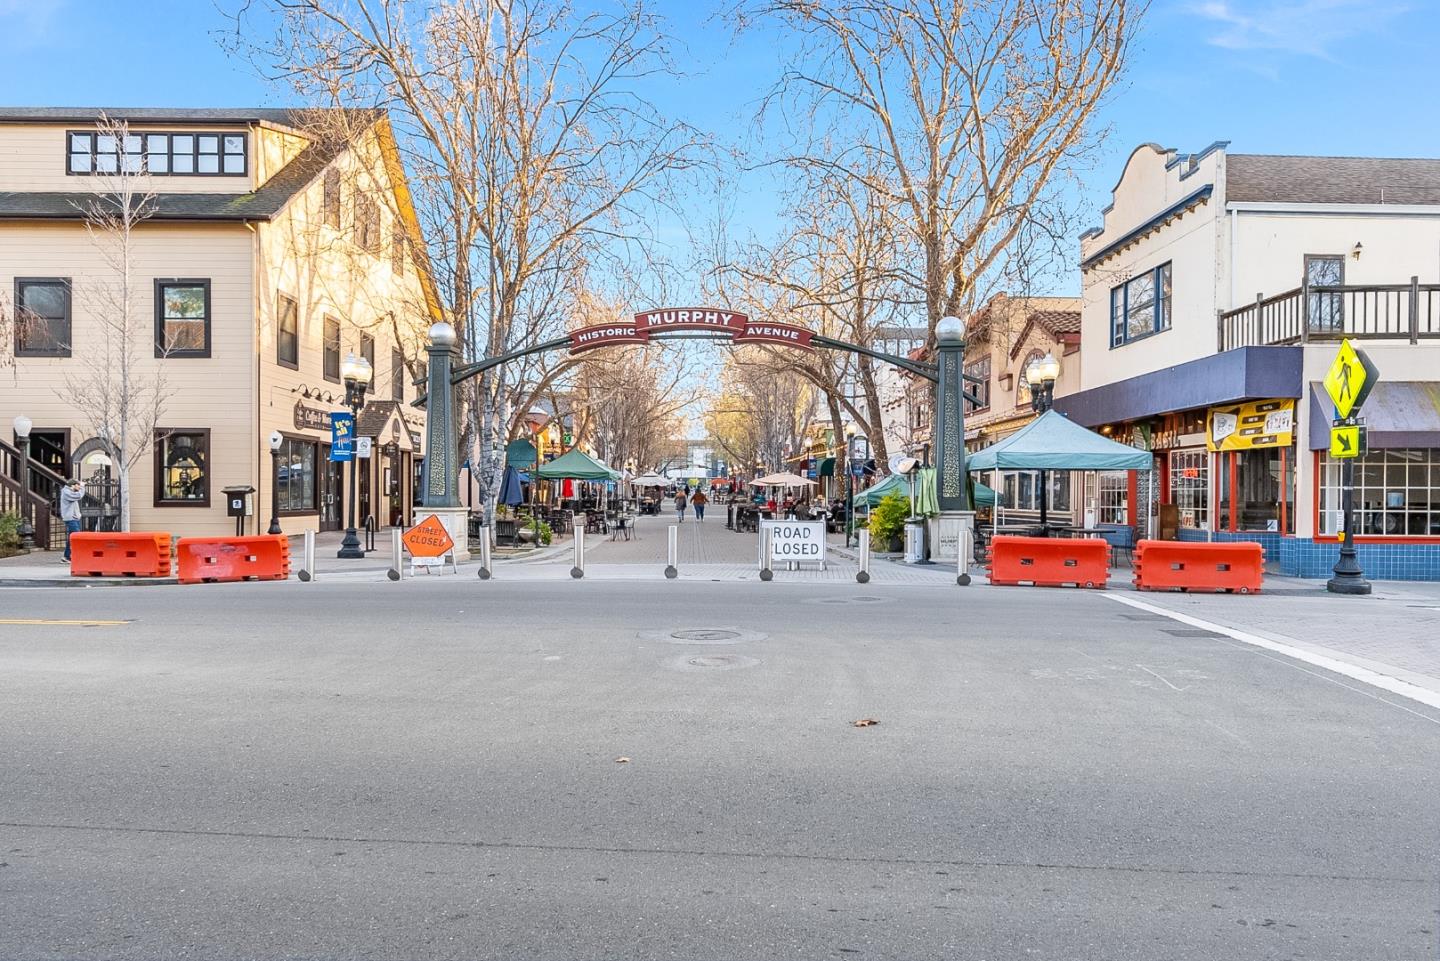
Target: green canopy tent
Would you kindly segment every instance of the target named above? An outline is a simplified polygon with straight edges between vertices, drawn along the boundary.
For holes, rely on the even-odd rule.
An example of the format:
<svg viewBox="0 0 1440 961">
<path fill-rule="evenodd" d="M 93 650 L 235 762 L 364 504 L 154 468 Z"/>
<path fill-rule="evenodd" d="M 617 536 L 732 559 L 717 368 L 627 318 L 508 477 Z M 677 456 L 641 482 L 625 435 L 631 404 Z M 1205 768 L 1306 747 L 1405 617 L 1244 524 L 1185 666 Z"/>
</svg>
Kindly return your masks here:
<svg viewBox="0 0 1440 961">
<path fill-rule="evenodd" d="M 619 476 L 617 472 L 576 448 L 539 467 L 535 474 L 541 479 L 550 480 L 570 479 L 592 481 L 607 481 Z"/>
<path fill-rule="evenodd" d="M 616 471 L 577 448 L 573 449 L 541 466 L 535 472 L 535 476 L 542 480 L 573 480 L 603 482 L 614 481 L 622 476 L 622 472 Z M 602 495 L 602 509 L 606 501 Z"/>
<path fill-rule="evenodd" d="M 909 500 L 910 494 L 910 486 L 904 475 L 892 474 L 878 483 L 855 495 L 856 510 L 872 508 L 889 493 L 897 493 Z M 976 482 L 974 486 L 974 502 L 979 506 L 991 506 L 995 504 L 998 496 L 995 491 L 983 484 Z M 926 486 L 933 487 L 933 469 L 929 469 L 932 479 L 928 485 L 922 478 L 919 508 L 925 514 Z M 928 501 L 932 504 L 935 500 L 932 494 Z"/>
</svg>

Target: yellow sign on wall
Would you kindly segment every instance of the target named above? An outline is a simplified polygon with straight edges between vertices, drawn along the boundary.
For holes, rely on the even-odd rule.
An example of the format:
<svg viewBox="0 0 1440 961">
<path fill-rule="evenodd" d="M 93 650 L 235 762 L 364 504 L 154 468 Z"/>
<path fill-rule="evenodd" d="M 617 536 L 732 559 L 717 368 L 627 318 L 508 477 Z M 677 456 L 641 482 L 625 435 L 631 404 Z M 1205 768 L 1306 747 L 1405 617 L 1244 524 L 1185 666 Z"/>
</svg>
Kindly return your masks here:
<svg viewBox="0 0 1440 961">
<path fill-rule="evenodd" d="M 1294 399 L 1275 399 L 1211 408 L 1208 415 L 1207 432 L 1207 446 L 1210 451 L 1229 451 L 1290 446 L 1293 442 L 1294 418 Z"/>
</svg>

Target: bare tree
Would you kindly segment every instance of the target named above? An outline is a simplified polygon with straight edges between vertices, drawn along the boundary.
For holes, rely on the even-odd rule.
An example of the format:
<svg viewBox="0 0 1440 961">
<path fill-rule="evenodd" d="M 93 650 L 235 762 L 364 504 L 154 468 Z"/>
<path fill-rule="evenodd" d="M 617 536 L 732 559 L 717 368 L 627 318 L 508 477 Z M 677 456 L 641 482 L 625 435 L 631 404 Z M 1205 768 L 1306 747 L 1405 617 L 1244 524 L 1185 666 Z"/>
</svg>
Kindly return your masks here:
<svg viewBox="0 0 1440 961">
<path fill-rule="evenodd" d="M 666 119 L 637 93 L 637 87 L 673 73 L 659 21 L 641 2 L 615 4 L 603 12 L 581 13 L 565 0 L 259 0 L 283 15 L 278 35 L 259 52 L 273 75 L 288 81 L 305 96 L 328 106 L 370 105 L 388 111 L 397 144 L 395 162 L 408 173 L 409 195 L 425 238 L 419 258 L 443 315 L 456 325 L 467 358 L 494 356 L 562 332 L 588 276 L 634 255 L 633 242 L 657 205 L 665 205 L 670 175 L 690 169 L 701 158 L 700 139 L 690 127 Z M 503 460 L 503 440 L 527 397 L 553 375 L 545 358 L 494 369 L 471 382 L 464 396 L 466 456 L 473 442 L 492 511 Z M 247 1 L 236 16 L 242 32 Z"/>
<path fill-rule="evenodd" d="M 708 404 L 704 414 L 704 424 L 710 440 L 726 453 L 733 462 L 747 469 L 759 464 L 778 470 L 784 468 L 787 455 L 798 455 L 813 419 L 815 391 L 807 382 L 764 348 L 741 347 L 733 350 L 726 359 L 719 392 Z"/>
<path fill-rule="evenodd" d="M 617 469 L 632 462 L 639 471 L 656 467 L 662 452 L 662 441 L 679 433 L 681 412 L 696 400 L 696 392 L 685 366 L 664 359 L 661 345 L 606 350 L 607 356 L 592 356 L 582 365 L 572 397 L 582 429 L 577 426 L 576 436 L 588 435 L 601 459 Z"/>
<path fill-rule="evenodd" d="M 758 20 L 777 21 L 793 31 L 800 43 L 765 108 L 783 110 L 787 126 L 801 118 L 802 137 L 778 160 L 786 166 L 851 181 L 893 203 L 918 269 L 909 277 L 931 332 L 941 316 L 968 314 L 986 277 L 1004 268 L 1011 245 L 1053 205 L 1066 205 L 1058 185 L 1099 143 L 1094 115 L 1120 78 L 1145 0 L 896 0 L 880 4 L 867 0 L 744 0 L 737 12 L 741 27 Z"/>
<path fill-rule="evenodd" d="M 136 276 L 137 231 L 155 211 L 155 197 L 142 170 L 139 136 L 130 134 L 126 123 L 101 116 L 96 132 L 102 143 L 114 138 L 115 169 L 97 174 L 94 193 L 75 205 L 83 215 L 86 230 L 100 257 L 103 271 L 78 281 L 71 296 L 93 325 L 95 335 L 72 347 L 77 372 L 67 375 L 56 393 L 62 400 L 74 407 L 115 467 L 120 525 L 126 531 L 130 528 L 131 477 L 134 466 L 151 453 L 168 396 L 163 359 L 172 350 L 202 345 L 182 339 L 156 344 L 151 316 L 140 308 L 145 284 Z M 177 325 L 180 337 L 203 336 L 203 330 L 192 330 L 190 325 Z"/>
</svg>

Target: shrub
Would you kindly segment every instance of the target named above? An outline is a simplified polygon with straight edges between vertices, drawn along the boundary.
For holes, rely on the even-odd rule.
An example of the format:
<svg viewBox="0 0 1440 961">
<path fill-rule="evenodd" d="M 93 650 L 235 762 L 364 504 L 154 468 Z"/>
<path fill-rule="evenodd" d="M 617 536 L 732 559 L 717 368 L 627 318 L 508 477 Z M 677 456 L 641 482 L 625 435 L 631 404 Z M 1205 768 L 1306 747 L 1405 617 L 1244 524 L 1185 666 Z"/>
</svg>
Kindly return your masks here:
<svg viewBox="0 0 1440 961">
<path fill-rule="evenodd" d="M 7 513 L 0 513 L 0 557 L 6 557 L 11 556 L 19 552 L 20 540 L 19 532 L 20 518 L 18 514 L 11 512 Z"/>
<path fill-rule="evenodd" d="M 897 493 L 890 493 L 871 509 L 869 523 L 872 539 L 881 547 L 902 534 L 905 521 L 909 514 L 909 504 L 907 498 Z"/>
</svg>

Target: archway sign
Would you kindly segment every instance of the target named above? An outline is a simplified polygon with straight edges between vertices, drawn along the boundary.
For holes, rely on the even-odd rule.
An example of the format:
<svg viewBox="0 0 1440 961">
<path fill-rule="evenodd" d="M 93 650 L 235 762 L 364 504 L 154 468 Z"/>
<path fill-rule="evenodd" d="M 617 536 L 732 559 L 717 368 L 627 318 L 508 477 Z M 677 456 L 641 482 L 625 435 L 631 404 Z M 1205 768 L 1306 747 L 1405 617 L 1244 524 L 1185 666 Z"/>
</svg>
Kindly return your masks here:
<svg viewBox="0 0 1440 961">
<path fill-rule="evenodd" d="M 427 437 L 422 504 L 464 536 L 465 514 L 458 497 L 458 468 L 451 387 L 511 360 L 545 351 L 566 350 L 575 355 L 610 346 L 639 344 L 668 339 L 707 339 L 732 343 L 777 346 L 809 351 L 819 348 L 854 352 L 894 365 L 936 384 L 932 446 L 935 453 L 941 517 L 935 554 L 941 558 L 958 556 L 960 526 L 969 526 L 971 516 L 964 467 L 964 399 L 979 404 L 978 396 L 964 390 L 964 381 L 981 382 L 963 373 L 963 323 L 955 317 L 942 318 L 936 327 L 937 364 L 929 364 L 818 334 L 804 327 L 779 322 L 754 320 L 742 312 L 716 307 L 663 307 L 635 313 L 631 319 L 580 327 L 567 334 L 458 367 L 457 335 L 449 323 L 439 322 L 430 328 L 428 379 L 422 382 L 427 391 L 414 404 L 427 407 Z"/>
</svg>

